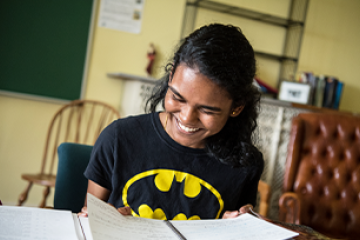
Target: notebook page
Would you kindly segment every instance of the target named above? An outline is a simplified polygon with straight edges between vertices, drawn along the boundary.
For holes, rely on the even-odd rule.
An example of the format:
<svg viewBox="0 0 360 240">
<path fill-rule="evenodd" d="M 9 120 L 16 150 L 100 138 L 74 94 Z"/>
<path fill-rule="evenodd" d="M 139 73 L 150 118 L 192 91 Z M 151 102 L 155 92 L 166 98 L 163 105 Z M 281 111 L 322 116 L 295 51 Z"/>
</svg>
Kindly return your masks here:
<svg viewBox="0 0 360 240">
<path fill-rule="evenodd" d="M 75 228 L 76 233 L 79 240 L 87 240 L 84 236 L 84 234 L 81 226 L 80 225 L 80 220 L 77 215 L 78 214 L 73 213 L 72 215 L 73 217 Z"/>
<path fill-rule="evenodd" d="M 85 236 L 85 240 L 93 240 L 89 225 L 89 222 L 87 217 L 78 217 L 79 220 L 81 225 L 82 231 Z"/>
<path fill-rule="evenodd" d="M 0 239 L 25 240 L 36 240 L 40 239 L 45 240 L 61 240 L 65 239 L 70 240 L 78 240 L 71 211 L 62 211 L 50 209 L 45 209 L 25 207 L 20 207 L 0 206 Z"/>
<path fill-rule="evenodd" d="M 172 221 L 170 222 L 189 240 L 216 240 L 220 239 L 225 240 L 277 240 L 288 239 L 298 235 L 298 233 L 285 229 L 257 218 L 249 214 L 243 214 L 238 217 L 233 219 L 214 220 Z"/>
<path fill-rule="evenodd" d="M 177 240 L 179 239 L 175 233 L 166 225 L 164 221 L 133 217 L 131 216 L 123 216 L 113 207 L 102 201 L 90 194 L 87 194 L 87 203 L 89 223 L 93 239 L 96 240 L 110 239 L 115 240 L 156 240 L 160 239 L 163 240 Z"/>
</svg>

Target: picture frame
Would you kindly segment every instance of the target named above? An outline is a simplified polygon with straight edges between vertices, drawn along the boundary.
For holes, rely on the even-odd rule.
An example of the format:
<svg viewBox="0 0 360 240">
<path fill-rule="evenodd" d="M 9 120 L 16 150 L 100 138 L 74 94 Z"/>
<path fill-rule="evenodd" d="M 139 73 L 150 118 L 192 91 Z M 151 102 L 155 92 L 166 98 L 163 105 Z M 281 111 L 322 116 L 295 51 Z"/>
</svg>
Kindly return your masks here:
<svg viewBox="0 0 360 240">
<path fill-rule="evenodd" d="M 278 98 L 280 100 L 291 102 L 293 102 L 303 104 L 308 104 L 310 99 L 311 90 L 311 86 L 308 84 L 299 82 L 283 81 L 282 80 L 280 87 Z"/>
</svg>

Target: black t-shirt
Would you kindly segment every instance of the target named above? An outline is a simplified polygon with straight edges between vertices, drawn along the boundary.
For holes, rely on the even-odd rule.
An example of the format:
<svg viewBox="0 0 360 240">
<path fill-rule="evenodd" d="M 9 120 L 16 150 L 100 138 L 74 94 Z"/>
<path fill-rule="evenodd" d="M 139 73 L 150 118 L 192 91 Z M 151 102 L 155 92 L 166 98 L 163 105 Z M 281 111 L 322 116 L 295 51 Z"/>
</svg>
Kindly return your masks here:
<svg viewBox="0 0 360 240">
<path fill-rule="evenodd" d="M 159 113 L 152 113 L 117 120 L 108 126 L 100 135 L 94 147 L 89 164 L 84 174 L 88 179 L 111 191 L 108 201 L 116 207 L 130 206 L 134 216 L 150 218 L 173 220 L 198 219 L 212 219 L 221 217 L 225 210 L 237 210 L 242 206 L 249 203 L 255 206 L 258 182 L 263 169 L 263 159 L 258 166 L 235 168 L 221 163 L 208 155 L 204 149 L 195 149 L 183 146 L 174 141 L 164 130 L 159 119 Z"/>
</svg>

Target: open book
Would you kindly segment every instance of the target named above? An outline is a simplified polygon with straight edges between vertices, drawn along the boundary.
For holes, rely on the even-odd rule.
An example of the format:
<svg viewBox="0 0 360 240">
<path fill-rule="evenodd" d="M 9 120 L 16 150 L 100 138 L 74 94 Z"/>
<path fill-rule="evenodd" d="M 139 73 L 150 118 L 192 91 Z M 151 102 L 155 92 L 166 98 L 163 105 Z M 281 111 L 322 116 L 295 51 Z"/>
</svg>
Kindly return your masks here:
<svg viewBox="0 0 360 240">
<path fill-rule="evenodd" d="M 220 239 L 225 240 L 237 240 L 241 239 L 246 240 L 250 239 L 252 240 L 261 239 L 274 240 L 289 239 L 299 234 L 257 218 L 249 214 L 243 214 L 236 218 L 223 220 L 204 220 L 182 221 L 167 221 L 148 219 L 121 215 L 116 209 L 104 202 L 89 194 L 87 196 L 87 202 L 89 218 L 80 218 L 68 211 L 61 211 L 44 209 L 20 207 L 0 207 L 0 239 L 11 239 L 15 240 L 30 239 L 54 239 L 95 240 L 116 239 L 147 240 L 151 239 L 174 240 L 184 239 L 191 240 L 216 240 Z"/>
</svg>

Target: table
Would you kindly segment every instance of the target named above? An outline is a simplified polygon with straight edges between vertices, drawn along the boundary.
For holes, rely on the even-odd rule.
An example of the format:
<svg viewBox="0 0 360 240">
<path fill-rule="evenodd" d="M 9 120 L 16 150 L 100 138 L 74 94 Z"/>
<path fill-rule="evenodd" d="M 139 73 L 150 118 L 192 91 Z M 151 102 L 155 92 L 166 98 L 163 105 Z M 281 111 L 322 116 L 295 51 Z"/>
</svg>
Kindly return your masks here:
<svg viewBox="0 0 360 240">
<path fill-rule="evenodd" d="M 280 221 L 276 220 L 269 219 L 255 212 L 254 212 L 252 208 L 247 208 L 247 212 L 259 218 L 279 226 L 293 231 L 298 233 L 300 234 L 296 237 L 292 239 L 297 240 L 339 240 L 341 239 L 336 239 L 330 238 L 318 232 L 307 226 L 303 225 L 293 224 Z"/>
</svg>

